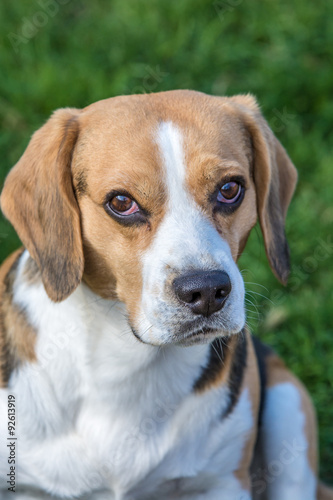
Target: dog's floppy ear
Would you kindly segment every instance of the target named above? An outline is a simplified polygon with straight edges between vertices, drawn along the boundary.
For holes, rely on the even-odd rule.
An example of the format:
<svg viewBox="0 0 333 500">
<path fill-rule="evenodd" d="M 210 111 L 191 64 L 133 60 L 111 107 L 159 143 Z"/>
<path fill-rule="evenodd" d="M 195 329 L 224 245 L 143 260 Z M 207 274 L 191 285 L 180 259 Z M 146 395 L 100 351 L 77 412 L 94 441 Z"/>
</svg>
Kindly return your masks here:
<svg viewBox="0 0 333 500">
<path fill-rule="evenodd" d="M 297 172 L 295 168 L 283 147 L 274 135 L 268 124 L 261 114 L 254 98 L 248 94 L 244 96 L 237 96 L 231 99 L 241 108 L 247 130 L 250 135 L 253 148 L 253 173 L 256 190 L 258 216 L 264 239 L 266 252 L 270 265 L 275 275 L 283 284 L 287 283 L 290 268 L 289 257 L 289 249 L 284 229 L 287 210 L 297 182 Z"/>
<path fill-rule="evenodd" d="M 78 136 L 78 122 L 79 110 L 68 108 L 57 110 L 46 123 L 33 136 L 24 154 L 8 175 L 1 196 L 1 207 L 4 214 L 13 225 L 24 245 L 38 265 L 47 294 L 55 302 L 62 301 L 70 295 L 78 285 L 82 277 L 84 264 L 79 211 L 72 185 L 71 168 L 72 153 Z"/>
</svg>

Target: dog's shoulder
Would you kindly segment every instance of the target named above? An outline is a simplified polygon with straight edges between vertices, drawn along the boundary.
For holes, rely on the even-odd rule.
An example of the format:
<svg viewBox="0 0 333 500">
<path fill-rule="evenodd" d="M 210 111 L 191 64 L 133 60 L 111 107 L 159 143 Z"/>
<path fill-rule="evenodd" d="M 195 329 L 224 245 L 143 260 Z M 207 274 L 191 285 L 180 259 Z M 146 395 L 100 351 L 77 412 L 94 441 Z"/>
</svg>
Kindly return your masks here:
<svg viewBox="0 0 333 500">
<path fill-rule="evenodd" d="M 34 345 L 35 339 L 35 333 L 33 328 L 28 322 L 23 309 L 15 302 L 14 293 L 14 287 L 19 265 L 24 249 L 20 248 L 9 256 L 4 262 L 0 269 L 0 387 L 6 387 L 12 372 L 19 362 L 24 360 L 35 361 Z"/>
</svg>

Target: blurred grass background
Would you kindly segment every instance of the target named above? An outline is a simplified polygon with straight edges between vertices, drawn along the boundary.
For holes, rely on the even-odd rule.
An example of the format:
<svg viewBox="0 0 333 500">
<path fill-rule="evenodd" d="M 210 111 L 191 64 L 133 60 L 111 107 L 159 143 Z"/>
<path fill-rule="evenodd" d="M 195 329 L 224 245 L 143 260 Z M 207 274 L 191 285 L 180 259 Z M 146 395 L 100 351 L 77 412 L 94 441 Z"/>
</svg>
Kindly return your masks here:
<svg viewBox="0 0 333 500">
<path fill-rule="evenodd" d="M 82 107 L 94 101 L 114 95 L 189 88 L 220 95 L 250 92 L 256 95 L 271 126 L 288 151 L 299 171 L 299 184 L 289 212 L 287 228 L 292 257 L 291 281 L 287 289 L 280 286 L 271 273 L 267 263 L 259 229 L 254 230 L 240 263 L 248 289 L 249 322 L 253 330 L 273 346 L 308 387 L 317 408 L 320 432 L 321 477 L 333 483 L 333 328 L 332 324 L 333 206 L 332 126 L 333 116 L 333 3 L 320 0 L 313 2 L 295 1 L 195 0 L 160 1 L 156 0 L 96 0 L 90 3 L 77 0 L 43 0 L 15 2 L 4 0 L 0 3 L 0 22 L 2 37 L 0 52 L 0 156 L 0 186 L 12 165 L 19 159 L 33 131 L 41 125 L 55 108 L 66 106 Z M 20 244 L 9 223 L 0 217 L 0 262 Z"/>
</svg>

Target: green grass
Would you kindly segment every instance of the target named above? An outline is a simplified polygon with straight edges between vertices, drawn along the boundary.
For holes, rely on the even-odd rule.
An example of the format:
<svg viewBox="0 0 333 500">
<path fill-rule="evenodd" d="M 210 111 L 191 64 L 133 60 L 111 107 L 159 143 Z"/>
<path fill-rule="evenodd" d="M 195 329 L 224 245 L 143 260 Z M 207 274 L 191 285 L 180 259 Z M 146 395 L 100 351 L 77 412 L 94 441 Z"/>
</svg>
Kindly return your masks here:
<svg viewBox="0 0 333 500">
<path fill-rule="evenodd" d="M 6 0 L 0 3 L 0 22 L 2 37 L 0 52 L 0 121 L 2 128 L 0 138 L 0 186 L 9 169 L 20 157 L 32 132 L 44 122 L 53 109 L 64 106 L 81 107 L 100 99 L 124 93 L 157 91 L 178 88 L 190 88 L 221 95 L 250 92 L 256 95 L 271 126 L 288 151 L 299 171 L 299 184 L 288 215 L 287 231 L 292 255 L 291 283 L 286 289 L 278 284 L 269 270 L 259 229 L 253 232 L 240 264 L 247 282 L 259 283 L 265 287 L 249 284 L 247 288 L 262 295 L 248 293 L 255 306 L 249 304 L 249 321 L 254 331 L 276 348 L 292 369 L 306 384 L 317 407 L 320 432 L 321 476 L 333 483 L 333 387 L 332 266 L 333 218 L 332 195 L 333 186 L 332 129 L 333 107 L 333 3 L 322 0 L 311 2 L 225 0 L 218 1 L 194 0 L 161 1 L 157 0 L 102 0 L 91 2 L 72 0 L 58 8 L 58 12 L 46 16 L 46 25 L 35 29 L 34 36 L 14 47 L 10 41 L 24 30 L 34 28 L 33 23 L 45 22 L 39 13 L 44 11 L 37 1 L 14 2 Z M 11 226 L 2 218 L 0 222 L 0 262 L 20 244 Z"/>
</svg>

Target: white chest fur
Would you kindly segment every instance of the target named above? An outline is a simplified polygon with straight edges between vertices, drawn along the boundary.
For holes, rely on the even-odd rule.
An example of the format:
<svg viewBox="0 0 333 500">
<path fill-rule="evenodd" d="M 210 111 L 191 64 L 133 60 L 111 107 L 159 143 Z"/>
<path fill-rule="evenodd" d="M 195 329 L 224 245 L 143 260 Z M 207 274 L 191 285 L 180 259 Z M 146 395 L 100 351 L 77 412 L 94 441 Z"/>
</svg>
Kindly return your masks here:
<svg viewBox="0 0 333 500">
<path fill-rule="evenodd" d="M 135 338 L 128 325 L 122 304 L 101 300 L 82 284 L 72 296 L 61 304 L 55 304 L 50 301 L 41 285 L 28 286 L 18 279 L 15 288 L 14 299 L 26 312 L 38 335 L 36 348 L 38 363 L 24 365 L 11 378 L 9 391 L 16 395 L 19 450 L 18 478 L 20 482 L 44 489 L 57 495 L 67 496 L 84 494 L 101 488 L 110 490 L 116 500 L 134 498 L 154 498 L 154 491 L 160 491 L 159 498 L 170 498 L 172 491 L 183 492 L 214 488 L 222 482 L 225 490 L 234 491 L 236 481 L 232 475 L 240 460 L 245 437 L 252 425 L 251 405 L 247 393 L 243 392 L 232 415 L 222 421 L 221 416 L 228 402 L 227 388 L 221 387 L 197 396 L 192 390 L 194 382 L 207 362 L 209 351 L 208 346 L 158 348 L 142 344 Z"/>
</svg>

